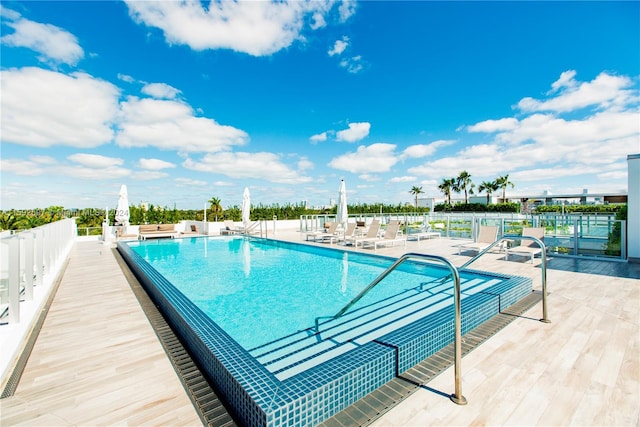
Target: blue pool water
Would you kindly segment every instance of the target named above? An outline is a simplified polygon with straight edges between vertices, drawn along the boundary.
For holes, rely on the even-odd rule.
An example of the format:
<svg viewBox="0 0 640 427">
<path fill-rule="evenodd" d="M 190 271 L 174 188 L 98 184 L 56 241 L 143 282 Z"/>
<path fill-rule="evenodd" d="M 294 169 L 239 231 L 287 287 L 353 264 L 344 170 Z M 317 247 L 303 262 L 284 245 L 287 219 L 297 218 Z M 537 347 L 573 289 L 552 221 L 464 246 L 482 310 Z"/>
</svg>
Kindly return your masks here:
<svg viewBox="0 0 640 427">
<path fill-rule="evenodd" d="M 391 259 L 309 246 L 293 245 L 280 242 L 231 236 L 227 237 L 159 240 L 130 243 L 130 247 L 150 264 L 246 349 L 250 349 L 292 333 L 313 326 L 316 317 L 332 315 L 337 312 L 392 263 Z M 432 281 L 447 274 L 443 270 L 414 265 L 395 271 L 356 305 L 356 309 L 382 299 L 420 287 L 421 283 Z"/>
</svg>

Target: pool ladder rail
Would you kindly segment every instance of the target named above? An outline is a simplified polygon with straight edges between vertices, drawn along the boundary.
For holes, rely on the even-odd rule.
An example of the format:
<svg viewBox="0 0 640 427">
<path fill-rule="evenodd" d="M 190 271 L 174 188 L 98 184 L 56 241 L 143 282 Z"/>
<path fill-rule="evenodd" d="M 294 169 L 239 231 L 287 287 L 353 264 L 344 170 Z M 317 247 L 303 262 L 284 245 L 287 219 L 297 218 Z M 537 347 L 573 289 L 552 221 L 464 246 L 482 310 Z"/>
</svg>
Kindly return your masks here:
<svg viewBox="0 0 640 427">
<path fill-rule="evenodd" d="M 461 310 L 460 279 L 459 270 L 463 270 L 497 245 L 507 240 L 516 239 L 526 239 L 535 241 L 541 249 L 542 293 L 543 318 L 539 320 L 544 323 L 549 323 L 547 308 L 547 284 L 546 261 L 546 245 L 539 239 L 532 236 L 504 235 L 461 266 L 457 268 L 446 258 L 435 255 L 410 252 L 403 255 L 375 279 L 370 284 L 333 316 L 320 316 L 315 319 L 315 332 L 320 334 L 320 320 L 326 319 L 333 320 L 340 318 L 347 312 L 361 299 L 401 264 L 409 259 L 415 258 L 439 262 L 443 264 L 450 270 L 450 274 L 442 279 L 442 284 L 453 278 L 454 286 L 454 311 L 455 321 L 454 344 L 454 370 L 455 392 L 449 398 L 455 403 L 461 405 L 467 405 L 467 399 L 462 395 L 461 384 L 461 361 L 462 357 L 461 330 Z"/>
</svg>

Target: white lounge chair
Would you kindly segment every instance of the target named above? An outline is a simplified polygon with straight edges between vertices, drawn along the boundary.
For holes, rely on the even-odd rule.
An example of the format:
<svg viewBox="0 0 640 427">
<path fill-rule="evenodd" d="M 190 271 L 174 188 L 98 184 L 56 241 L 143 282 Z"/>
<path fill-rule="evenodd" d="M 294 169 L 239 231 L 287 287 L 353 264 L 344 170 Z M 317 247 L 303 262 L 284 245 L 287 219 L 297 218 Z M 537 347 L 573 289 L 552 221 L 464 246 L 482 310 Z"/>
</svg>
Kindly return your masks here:
<svg viewBox="0 0 640 427">
<path fill-rule="evenodd" d="M 518 246 L 506 249 L 505 258 L 508 260 L 511 253 L 524 256 L 530 256 L 532 265 L 534 260 L 534 255 L 541 254 L 542 250 L 538 243 L 532 240 L 527 239 L 523 239 L 520 245 Z M 523 227 L 522 236 L 526 236 L 535 237 L 542 241 L 546 230 L 542 227 Z"/>
<path fill-rule="evenodd" d="M 380 223 L 378 219 L 373 219 L 367 230 L 366 234 L 363 236 L 353 236 L 345 238 L 345 244 L 352 244 L 356 247 L 359 245 L 357 244 L 367 240 L 378 238 L 378 234 L 380 227 Z"/>
<path fill-rule="evenodd" d="M 224 227 L 220 230 L 220 234 L 223 235 L 239 234 L 243 232 L 243 228 L 235 225 L 234 221 L 230 220 L 225 220 L 224 223 Z"/>
<path fill-rule="evenodd" d="M 362 247 L 373 245 L 375 251 L 379 245 L 393 245 L 396 243 L 403 243 L 406 247 L 406 242 L 407 240 L 405 236 L 399 237 L 399 234 L 401 222 L 397 220 L 391 220 L 388 225 L 384 235 L 381 237 L 369 239 L 365 239 L 361 241 Z"/>
<path fill-rule="evenodd" d="M 431 239 L 432 237 L 436 237 L 440 238 L 442 232 L 434 231 L 429 223 L 425 225 L 414 232 L 410 232 L 407 228 L 407 240 L 416 240 L 419 242 L 421 238 L 424 239 Z"/>
<path fill-rule="evenodd" d="M 345 242 L 346 242 L 346 239 L 354 237 L 356 228 L 356 223 L 347 223 L 346 230 L 345 228 L 344 234 L 340 235 L 339 236 L 338 241 Z"/>
<path fill-rule="evenodd" d="M 458 255 L 460 255 L 462 250 L 467 250 L 474 251 L 478 253 L 487 248 L 491 244 L 496 241 L 498 232 L 498 226 L 484 226 L 480 225 L 479 230 L 477 238 L 474 242 L 458 245 Z"/>
<path fill-rule="evenodd" d="M 338 239 L 337 228 L 339 224 L 338 222 L 331 222 L 326 230 L 327 231 L 319 231 L 307 233 L 306 238 L 307 241 L 319 241 L 323 242 L 328 239 L 331 244 L 333 241 Z"/>
</svg>

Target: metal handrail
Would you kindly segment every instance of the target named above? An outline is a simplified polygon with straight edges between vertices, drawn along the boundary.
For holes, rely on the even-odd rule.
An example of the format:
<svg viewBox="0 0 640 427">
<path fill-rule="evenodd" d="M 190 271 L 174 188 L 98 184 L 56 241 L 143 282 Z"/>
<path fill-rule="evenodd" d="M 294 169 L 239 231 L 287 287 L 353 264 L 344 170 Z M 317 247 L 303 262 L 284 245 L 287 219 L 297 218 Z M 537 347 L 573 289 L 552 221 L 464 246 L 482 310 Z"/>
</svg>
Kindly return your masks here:
<svg viewBox="0 0 640 427">
<path fill-rule="evenodd" d="M 402 263 L 410 258 L 418 258 L 427 259 L 440 262 L 446 265 L 449 269 L 454 280 L 454 298 L 455 320 L 454 357 L 455 393 L 449 396 L 455 404 L 464 405 L 468 404 L 466 398 L 462 395 L 461 386 L 461 361 L 462 357 L 461 332 L 461 309 L 460 286 L 460 277 L 457 268 L 446 258 L 434 255 L 417 253 L 406 253 L 399 258 L 338 312 L 333 316 L 315 318 L 316 332 L 319 333 L 319 319 L 337 319 L 343 315 L 354 305 L 385 278 Z"/>
<path fill-rule="evenodd" d="M 481 251 L 475 256 L 458 268 L 461 270 L 465 268 L 490 250 L 498 244 L 505 240 L 520 239 L 526 239 L 535 241 L 541 249 L 541 262 L 542 284 L 542 299 L 543 317 L 539 320 L 544 323 L 552 323 L 548 318 L 547 305 L 547 290 L 546 245 L 541 240 L 533 236 L 511 235 L 504 235 Z"/>
</svg>

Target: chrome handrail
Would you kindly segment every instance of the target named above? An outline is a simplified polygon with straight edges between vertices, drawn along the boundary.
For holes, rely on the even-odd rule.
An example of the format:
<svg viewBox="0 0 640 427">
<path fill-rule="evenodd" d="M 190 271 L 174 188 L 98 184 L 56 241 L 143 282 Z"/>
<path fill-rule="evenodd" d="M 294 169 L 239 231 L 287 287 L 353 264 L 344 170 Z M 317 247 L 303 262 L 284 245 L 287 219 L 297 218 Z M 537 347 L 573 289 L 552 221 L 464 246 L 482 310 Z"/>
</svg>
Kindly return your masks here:
<svg viewBox="0 0 640 427">
<path fill-rule="evenodd" d="M 460 286 L 460 277 L 457 268 L 446 258 L 434 255 L 417 253 L 406 253 L 399 258 L 338 312 L 333 316 L 315 318 L 316 332 L 319 333 L 319 319 L 337 319 L 343 315 L 355 304 L 402 263 L 410 258 L 422 258 L 440 262 L 446 265 L 449 269 L 454 280 L 454 299 L 455 321 L 454 348 L 454 365 L 455 387 L 455 393 L 449 396 L 455 404 L 464 405 L 468 404 L 466 398 L 462 395 L 461 386 L 461 361 L 462 357 L 461 332 L 461 309 Z"/>
<path fill-rule="evenodd" d="M 542 284 L 542 299 L 543 317 L 539 320 L 544 323 L 552 323 L 548 318 L 547 305 L 547 274 L 546 263 L 547 259 L 546 254 L 546 245 L 539 239 L 533 236 L 511 235 L 504 235 L 498 239 L 461 266 L 459 267 L 459 271 L 465 268 L 490 250 L 498 244 L 505 240 L 520 239 L 518 240 L 525 239 L 532 240 L 537 243 L 541 250 L 541 262 Z"/>
</svg>

